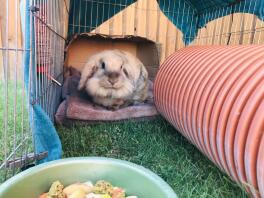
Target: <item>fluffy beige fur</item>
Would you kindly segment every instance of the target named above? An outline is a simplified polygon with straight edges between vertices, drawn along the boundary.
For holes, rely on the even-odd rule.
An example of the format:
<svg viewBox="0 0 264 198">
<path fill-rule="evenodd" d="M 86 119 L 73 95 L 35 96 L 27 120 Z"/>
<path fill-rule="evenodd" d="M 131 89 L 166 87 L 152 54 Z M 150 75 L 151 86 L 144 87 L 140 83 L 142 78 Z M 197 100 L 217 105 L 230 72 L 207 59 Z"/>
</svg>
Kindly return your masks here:
<svg viewBox="0 0 264 198">
<path fill-rule="evenodd" d="M 78 86 L 79 90 L 84 89 L 87 91 L 90 96 L 92 96 L 94 102 L 105 107 L 113 109 L 117 109 L 122 106 L 126 106 L 132 103 L 136 103 L 145 101 L 147 97 L 148 85 L 148 75 L 147 71 L 141 61 L 139 60 L 130 53 L 117 50 L 106 50 L 91 56 L 85 65 L 82 72 L 81 79 Z"/>
</svg>

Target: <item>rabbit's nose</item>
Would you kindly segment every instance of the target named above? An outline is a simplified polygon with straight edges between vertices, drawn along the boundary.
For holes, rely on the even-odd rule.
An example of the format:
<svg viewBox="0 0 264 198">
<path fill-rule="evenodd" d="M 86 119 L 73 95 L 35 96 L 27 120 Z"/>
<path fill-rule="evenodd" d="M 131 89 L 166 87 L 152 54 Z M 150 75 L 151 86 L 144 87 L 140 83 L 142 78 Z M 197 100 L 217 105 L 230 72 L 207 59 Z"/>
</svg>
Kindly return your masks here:
<svg viewBox="0 0 264 198">
<path fill-rule="evenodd" d="M 118 78 L 108 78 L 108 80 L 113 86 L 118 80 Z"/>
<path fill-rule="evenodd" d="M 109 72 L 108 75 L 109 78 L 114 79 L 118 78 L 120 74 L 117 72 Z"/>
<path fill-rule="evenodd" d="M 108 81 L 113 85 L 118 81 L 119 73 L 115 72 L 112 72 L 108 74 Z"/>
</svg>

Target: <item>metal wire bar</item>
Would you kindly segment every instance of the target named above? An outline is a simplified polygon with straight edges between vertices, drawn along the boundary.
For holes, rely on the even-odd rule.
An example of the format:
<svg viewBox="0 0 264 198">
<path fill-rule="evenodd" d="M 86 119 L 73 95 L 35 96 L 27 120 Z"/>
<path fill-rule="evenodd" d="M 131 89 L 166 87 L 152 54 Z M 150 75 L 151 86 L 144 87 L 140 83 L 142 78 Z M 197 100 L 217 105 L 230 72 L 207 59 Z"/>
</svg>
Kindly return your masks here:
<svg viewBox="0 0 264 198">
<path fill-rule="evenodd" d="M 31 94 L 34 90 L 35 89 L 33 68 L 35 67 L 34 62 L 33 63 L 34 59 L 31 52 L 29 67 L 29 74 L 28 95 L 28 99 L 32 98 L 31 97 Z M 33 109 L 30 103 L 28 103 L 28 108 L 30 112 L 30 115 L 29 113 L 31 123 L 30 127 L 28 131 L 28 136 L 31 137 L 32 140 L 33 150 L 35 154 L 36 145 L 35 144 L 35 138 L 33 133 L 31 132 L 35 130 L 34 115 L 35 117 Z M 32 49 L 35 43 L 34 42 L 33 35 L 34 37 L 33 31 L 34 33 L 33 21 L 34 21 L 32 16 L 30 16 L 30 43 L 31 49 Z M 29 149 L 30 148 L 27 148 L 26 155 L 30 152 Z M 32 4 L 32 1 L 29 2 Z"/>
<path fill-rule="evenodd" d="M 16 48 L 18 49 L 14 48 L 10 48 L 0 47 L 0 50 L 5 51 L 12 51 L 19 52 L 30 51 L 30 49 L 26 49 Z"/>
<path fill-rule="evenodd" d="M 67 12 L 69 15 L 69 9 L 68 8 L 65 0 L 62 1 L 64 1 L 64 5 Z"/>
<path fill-rule="evenodd" d="M 37 19 L 33 20 L 35 21 L 35 29 L 36 27 L 35 32 L 35 42 L 37 43 L 39 42 L 40 34 L 39 29 L 40 31 L 40 24 L 38 20 Z M 39 66 L 38 60 L 40 59 L 40 52 L 41 48 L 40 45 L 36 44 L 35 46 L 36 54 L 35 52 L 36 58 L 36 64 L 38 68 Z M 37 82 L 38 91 L 37 98 L 39 97 L 41 88 L 40 85 L 40 78 L 38 74 L 36 75 L 37 79 L 36 84 Z M 35 0 L 34 3 L 35 6 L 39 8 L 40 8 L 40 6 L 38 0 Z"/>
<path fill-rule="evenodd" d="M 255 28 L 256 24 L 257 17 L 255 16 L 254 15 L 251 23 L 251 28 L 253 31 L 256 27 Z M 253 35 L 252 33 L 249 40 L 249 44 L 252 44 L 254 40 L 254 34 L 255 36 L 254 32 Z M 255 11 L 256 7 L 257 4 L 255 0 L 253 7 L 253 11 L 254 9 Z M 248 27 L 249 19 L 246 21 L 246 27 Z M 252 5 L 252 1 L 250 1 L 250 9 Z"/>
<path fill-rule="evenodd" d="M 47 53 L 43 53 L 43 57 L 44 56 L 42 60 L 44 62 L 40 65 L 43 65 L 44 69 L 44 73 L 42 73 L 42 76 L 44 80 L 42 90 L 44 90 L 47 86 L 48 81 L 47 80 L 47 76 L 43 74 L 49 73 L 48 72 L 50 65 L 51 54 L 50 53 L 50 41 L 52 42 L 54 42 L 50 40 L 49 32 L 47 28 L 50 27 L 54 28 L 51 20 L 51 16 L 50 16 L 52 12 L 50 12 L 51 6 L 49 1 L 45 0 L 44 0 L 43 4 L 44 20 L 46 20 L 48 25 L 44 25 L 44 32 L 42 35 L 43 38 L 46 51 L 45 52 Z M 43 104 L 43 108 L 49 116 L 48 107 L 48 101 L 47 96 L 47 92 L 44 92 L 44 95 L 43 100 L 44 98 Z M 53 29 L 51 29 L 55 32 L 57 32 Z"/>
<path fill-rule="evenodd" d="M 45 90 L 47 86 L 47 78 L 46 74 L 49 74 L 49 71 L 51 62 L 51 54 L 52 54 L 51 50 L 52 50 L 50 46 L 53 41 L 52 40 L 52 35 L 48 27 L 53 28 L 53 24 L 51 20 L 51 7 L 50 3 L 53 3 L 46 0 L 43 0 L 44 9 L 43 12 L 43 17 L 46 22 L 46 24 L 43 24 L 44 32 L 42 35 L 43 38 L 46 51 L 47 52 L 42 54 L 43 58 L 39 61 L 41 62 L 42 61 L 41 67 L 42 65 L 44 72 L 41 73 L 41 75 L 43 79 L 42 90 Z M 43 105 L 42 107 L 46 112 L 49 116 L 48 108 L 47 91 L 45 91 L 42 98 L 43 100 Z"/>
<path fill-rule="evenodd" d="M 21 129 L 21 136 L 22 140 L 25 140 L 27 138 L 26 134 L 24 130 L 24 127 L 28 124 L 25 124 L 24 120 L 26 120 L 25 110 L 24 105 L 25 107 L 24 103 L 25 105 L 26 100 L 24 99 L 26 94 L 25 89 L 24 72 L 22 72 L 22 105 L 21 109 L 22 113 L 21 111 L 22 116 Z M 25 145 L 28 145 L 28 142 L 25 142 L 25 143 L 23 147 L 22 145 L 20 156 L 21 159 L 22 157 L 22 156 L 26 154 L 26 148 L 25 150 L 26 146 Z M 24 15 L 24 18 L 20 19 L 24 21 L 24 26 L 22 27 L 25 31 L 26 27 L 26 22 L 25 24 L 26 19 L 26 15 Z M 23 46 L 24 50 L 26 45 L 26 44 L 24 41 Z M 23 60 L 25 55 L 23 52 Z M 23 11 L 26 12 L 26 10 Z"/>
<path fill-rule="evenodd" d="M 35 91 L 36 89 L 35 94 L 35 98 L 38 97 L 39 88 L 38 84 L 37 69 L 36 72 L 34 75 L 34 80 L 36 84 Z M 37 29 L 37 25 L 38 25 L 35 19 L 34 21 L 34 28 L 35 26 L 34 31 L 34 43 L 36 43 L 37 42 L 38 32 L 36 29 Z M 35 44 L 34 50 L 34 54 L 36 58 L 38 56 L 38 52 L 37 52 L 39 47 L 36 45 Z M 33 3 L 35 6 L 36 4 L 36 0 L 34 0 Z M 37 65 L 35 62 L 36 66 L 37 68 Z"/>
<path fill-rule="evenodd" d="M 4 139 L 3 137 L 4 145 L 4 157 L 6 160 L 8 153 L 7 155 L 8 151 L 7 145 L 8 146 L 7 142 L 8 142 L 7 138 L 8 132 L 8 82 L 8 73 L 9 55 L 9 51 L 5 51 L 3 54 L 4 60 L 4 81 L 5 85 L 4 98 L 4 105 L 5 103 L 4 112 Z M 9 19 L 8 15 L 9 7 L 9 3 L 7 0 L 6 5 L 6 13 L 5 20 L 6 28 L 5 37 L 7 37 L 9 34 Z M 7 49 L 8 47 L 9 49 L 9 44 L 7 39 L 6 39 L 3 42 Z M 6 179 L 6 175 L 5 173 L 5 177 Z"/>
<path fill-rule="evenodd" d="M 43 94 L 43 89 L 45 81 L 45 77 L 44 77 L 43 73 L 46 69 L 46 65 L 45 65 L 47 61 L 45 57 L 48 52 L 48 50 L 45 39 L 46 37 L 46 26 L 48 26 L 47 15 L 46 17 L 45 8 L 45 0 L 40 0 L 39 3 L 39 7 L 40 9 L 38 13 L 35 13 L 46 23 L 42 23 L 37 17 L 36 19 L 40 25 L 39 36 L 40 44 L 36 43 L 40 49 L 40 56 L 38 60 L 37 60 L 40 70 L 38 73 L 38 75 L 40 78 L 41 79 L 40 84 L 40 93 L 39 97 L 41 97 Z M 44 105 L 45 101 L 46 100 L 42 99 L 39 104 L 44 110 L 45 103 Z"/>
<path fill-rule="evenodd" d="M 16 49 L 15 53 L 15 59 L 14 76 L 15 74 L 14 85 L 13 96 L 14 96 L 13 113 L 13 124 L 14 122 L 13 131 L 13 151 L 14 153 L 16 146 L 17 148 L 17 140 L 16 125 L 17 111 L 16 113 L 17 105 L 17 71 L 17 66 L 18 52 Z M 17 50 L 18 46 L 17 47 L 18 42 L 18 26 L 16 23 L 15 32 L 16 30 L 15 39 L 15 44 Z M 17 3 L 18 3 L 16 0 L 15 5 L 15 20 L 17 23 L 18 19 L 18 7 Z M 13 171 L 13 174 L 15 174 L 15 168 Z M 15 159 L 15 156 L 13 156 L 13 159 Z"/>
<path fill-rule="evenodd" d="M 51 55 L 52 60 L 53 60 L 51 64 L 50 64 L 48 68 L 48 72 L 50 76 L 54 76 L 55 74 L 55 66 L 58 66 L 57 61 L 56 56 L 57 58 L 57 53 L 58 49 L 57 48 L 58 42 L 54 41 L 56 40 L 56 36 L 54 34 L 52 38 L 53 40 L 53 47 L 50 48 L 53 49 L 53 53 Z M 54 15 L 58 13 L 59 12 L 55 12 L 55 9 L 58 9 L 57 2 L 57 0 L 52 7 L 52 4 L 49 10 L 52 12 L 50 12 L 51 22 L 56 30 L 57 31 L 58 31 L 57 26 L 55 19 L 58 17 Z M 48 102 L 50 105 L 48 109 L 49 115 L 51 117 L 52 110 L 55 103 L 52 97 L 50 89 L 47 93 Z M 54 88 L 52 83 L 50 83 L 51 87 Z M 52 89 L 54 90 L 55 93 L 56 91 L 56 89 Z M 50 82 L 52 82 L 51 80 Z"/>
<path fill-rule="evenodd" d="M 23 139 L 22 139 L 20 143 L 13 148 L 13 151 L 7 156 L 3 162 L 0 167 L 1 170 L 2 168 L 7 166 L 7 162 L 12 158 L 15 159 L 14 156 L 16 156 L 16 152 L 23 146 L 25 145 L 28 139 L 28 137 Z"/>
<path fill-rule="evenodd" d="M 94 3 L 92 0 L 91 4 L 91 8 L 90 17 L 90 27 L 92 27 L 93 21 L 93 16 L 92 18 L 93 14 L 93 7 Z M 80 24 L 80 11 L 79 13 L 79 26 Z M 91 31 L 92 31 L 92 29 L 88 30 Z M 81 2 L 80 5 L 81 7 Z M 80 34 L 80 31 L 79 32 Z"/>
<path fill-rule="evenodd" d="M 60 38 L 66 41 L 68 39 L 65 38 L 54 30 L 43 20 L 37 15 L 33 13 L 34 16 L 42 23 L 44 23 L 42 24 L 46 26 L 46 28 L 47 28 L 55 34 Z"/>
</svg>

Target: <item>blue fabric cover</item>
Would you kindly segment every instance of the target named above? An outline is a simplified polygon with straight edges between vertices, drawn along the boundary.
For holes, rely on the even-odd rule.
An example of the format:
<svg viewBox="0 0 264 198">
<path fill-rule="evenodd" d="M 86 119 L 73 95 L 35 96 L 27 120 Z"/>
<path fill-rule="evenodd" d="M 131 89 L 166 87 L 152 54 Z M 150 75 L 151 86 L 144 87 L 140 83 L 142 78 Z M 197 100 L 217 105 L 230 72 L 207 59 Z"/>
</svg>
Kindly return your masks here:
<svg viewBox="0 0 264 198">
<path fill-rule="evenodd" d="M 35 151 L 37 154 L 44 151 L 48 151 L 48 157 L 42 160 L 38 161 L 38 163 L 55 160 L 61 158 L 62 152 L 61 142 L 53 124 L 43 109 L 36 103 L 34 104 L 30 104 L 29 114 L 29 118 L 32 132 Z M 31 51 L 27 50 L 24 55 L 24 80 L 26 89 L 30 96 L 29 101 L 34 101 L 35 92 L 36 85 L 35 78 L 30 79 L 30 71 L 34 75 L 36 71 L 34 43 L 34 33 L 33 31 L 34 27 L 30 28 L 30 16 L 31 18 L 29 7 L 30 7 L 29 0 L 22 0 L 20 5 L 21 15 L 21 19 L 26 19 L 21 21 L 22 26 L 24 49 L 33 49 Z M 33 62 L 30 69 L 30 60 Z M 32 22 L 34 19 L 32 16 Z"/>
</svg>

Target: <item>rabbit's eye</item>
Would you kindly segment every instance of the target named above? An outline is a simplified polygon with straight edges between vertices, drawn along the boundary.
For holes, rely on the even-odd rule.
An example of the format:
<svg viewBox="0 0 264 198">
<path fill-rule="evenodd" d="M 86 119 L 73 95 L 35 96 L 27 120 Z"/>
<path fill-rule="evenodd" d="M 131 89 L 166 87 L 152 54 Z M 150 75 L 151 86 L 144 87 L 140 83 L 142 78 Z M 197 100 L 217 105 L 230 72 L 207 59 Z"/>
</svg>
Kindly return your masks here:
<svg viewBox="0 0 264 198">
<path fill-rule="evenodd" d="M 129 77 L 128 73 L 126 69 L 123 69 L 124 73 L 127 77 Z"/>
<path fill-rule="evenodd" d="M 123 67 L 123 65 L 121 65 L 121 70 Z"/>
<path fill-rule="evenodd" d="M 105 63 L 103 61 L 101 65 L 102 69 L 105 69 Z"/>
</svg>

